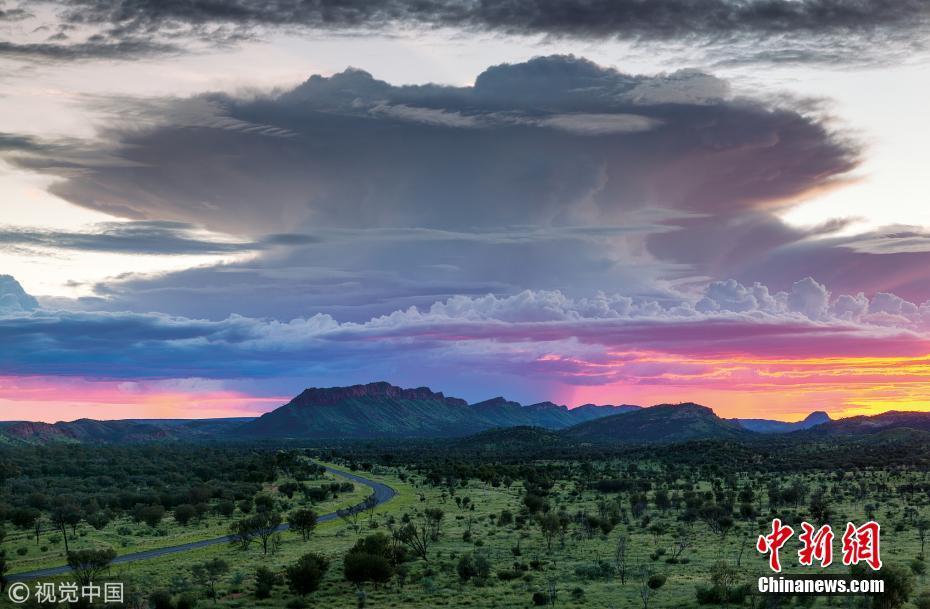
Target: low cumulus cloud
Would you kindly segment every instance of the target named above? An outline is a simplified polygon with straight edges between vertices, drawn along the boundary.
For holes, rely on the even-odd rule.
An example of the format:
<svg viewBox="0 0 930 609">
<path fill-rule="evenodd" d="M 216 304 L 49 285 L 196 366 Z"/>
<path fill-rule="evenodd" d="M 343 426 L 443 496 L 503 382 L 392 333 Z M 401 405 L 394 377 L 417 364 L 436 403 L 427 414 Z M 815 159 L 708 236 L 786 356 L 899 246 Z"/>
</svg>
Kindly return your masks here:
<svg viewBox="0 0 930 609">
<path fill-rule="evenodd" d="M 157 314 L 58 311 L 37 307 L 10 277 L 0 282 L 2 303 L 19 302 L 19 306 L 6 306 L 0 319 L 0 337 L 4 345 L 0 363 L 8 374 L 77 376 L 102 379 L 229 378 L 324 377 L 327 370 L 375 375 L 387 370 L 408 375 L 437 360 L 447 370 L 491 370 L 503 365 L 517 376 L 544 377 L 556 367 L 566 383 L 616 382 L 616 375 L 607 371 L 594 379 L 580 369 L 611 362 L 627 369 L 638 360 L 671 370 L 683 362 L 654 357 L 660 353 L 698 358 L 841 357 L 922 356 L 930 323 L 930 303 L 911 303 L 892 294 L 835 296 L 823 285 L 809 278 L 796 282 L 788 292 L 771 292 L 764 284 L 744 285 L 732 280 L 711 283 L 700 295 L 666 303 L 603 293 L 590 298 L 573 298 L 557 291 L 525 291 L 509 296 L 458 296 L 421 308 L 412 307 L 360 322 L 341 322 L 323 313 L 282 322 L 233 315 L 217 322 Z"/>
<path fill-rule="evenodd" d="M 279 0 L 244 2 L 235 0 L 181 2 L 144 1 L 61 0 L 47 4 L 51 10 L 44 26 L 54 32 L 48 44 L 8 44 L 0 53 L 56 58 L 113 57 L 116 46 L 125 45 L 125 57 L 175 51 L 192 42 L 229 45 L 243 39 L 267 37 L 275 32 L 392 32 L 438 28 L 516 35 L 688 44 L 692 52 L 725 50 L 730 59 L 745 61 L 862 61 L 865 48 L 873 55 L 923 46 L 930 9 L 925 0 L 872 0 L 865 2 L 826 0 L 615 0 L 544 2 L 536 0 L 510 0 L 503 2 L 460 2 L 456 0 L 383 0 L 374 2 L 340 1 L 334 2 Z M 77 26 L 94 32 L 88 41 L 71 42 L 69 36 Z M 11 8 L 0 13 L 7 20 L 22 19 L 23 8 Z"/>
</svg>

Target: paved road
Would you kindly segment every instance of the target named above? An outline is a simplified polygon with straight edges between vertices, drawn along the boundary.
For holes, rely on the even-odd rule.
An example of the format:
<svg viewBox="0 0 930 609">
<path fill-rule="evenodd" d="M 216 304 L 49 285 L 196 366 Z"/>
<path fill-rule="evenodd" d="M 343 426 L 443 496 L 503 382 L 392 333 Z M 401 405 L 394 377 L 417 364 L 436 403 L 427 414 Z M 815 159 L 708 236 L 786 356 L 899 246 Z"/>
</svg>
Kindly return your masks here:
<svg viewBox="0 0 930 609">
<path fill-rule="evenodd" d="M 231 535 L 216 538 L 121 555 L 116 557 L 111 564 L 126 564 L 172 554 L 184 552 L 220 544 L 226 544 L 232 541 Z M 326 467 L 329 472 L 366 486 L 372 489 L 377 505 L 387 502 L 396 495 L 396 491 L 388 485 L 353 474 Z M 7 580 L 12 581 L 32 580 L 64 574 L 70 572 L 70 566 L 62 566 L 8 575 Z M 325 522 L 336 519 L 338 515 L 334 512 L 318 516 L 318 522 Z M 285 523 L 278 527 L 279 531 L 287 530 L 290 526 Z"/>
</svg>

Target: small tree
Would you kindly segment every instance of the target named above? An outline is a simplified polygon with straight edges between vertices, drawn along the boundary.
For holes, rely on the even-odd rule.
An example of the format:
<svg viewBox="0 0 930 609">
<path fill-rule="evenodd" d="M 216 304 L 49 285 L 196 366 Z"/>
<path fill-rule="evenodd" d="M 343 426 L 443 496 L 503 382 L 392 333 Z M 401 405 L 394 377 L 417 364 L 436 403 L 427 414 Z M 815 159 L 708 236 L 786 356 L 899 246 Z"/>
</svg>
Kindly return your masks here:
<svg viewBox="0 0 930 609">
<path fill-rule="evenodd" d="M 308 541 L 317 524 L 317 515 L 313 510 L 305 509 L 302 509 L 291 512 L 288 518 L 288 522 L 291 529 L 299 533 L 302 537 L 303 541 Z"/>
<path fill-rule="evenodd" d="M 432 544 L 439 539 L 441 531 L 441 523 L 443 519 L 443 510 L 429 508 L 418 514 L 400 529 L 398 533 L 398 539 L 424 560 L 428 562 L 428 551 Z"/>
<path fill-rule="evenodd" d="M 233 523 L 230 528 L 231 543 L 237 545 L 243 550 L 247 550 L 254 541 L 259 541 L 263 551 L 266 556 L 281 522 L 281 513 L 260 511 L 254 515 Z"/>
<path fill-rule="evenodd" d="M 560 534 L 561 526 L 559 516 L 550 511 L 537 517 L 537 523 L 544 538 L 546 543 L 547 551 L 551 552 L 551 547 L 553 539 Z"/>
<path fill-rule="evenodd" d="M 219 581 L 229 570 L 229 565 L 222 559 L 216 558 L 201 564 L 195 565 L 192 569 L 192 574 L 195 580 L 205 587 L 215 604 L 217 600 L 217 593 L 216 586 Z"/>
<path fill-rule="evenodd" d="M 915 525 L 920 543 L 920 552 L 919 557 L 922 561 L 925 556 L 925 544 L 927 537 L 928 531 L 930 531 L 930 519 L 924 518 L 918 518 Z"/>
<path fill-rule="evenodd" d="M 116 556 L 116 551 L 111 548 L 105 548 L 101 549 L 88 549 L 73 551 L 67 553 L 67 561 L 69 566 L 72 570 L 78 583 L 82 586 L 88 586 L 102 573 L 108 568 L 110 564 Z"/>
<path fill-rule="evenodd" d="M 305 555 L 296 563 L 286 569 L 288 583 L 292 591 L 300 596 L 304 596 L 317 590 L 329 566 L 328 560 L 320 554 L 310 553 Z"/>
<path fill-rule="evenodd" d="M 666 584 L 666 575 L 652 574 L 648 567 L 644 566 L 641 569 L 640 595 L 643 605 L 643 609 L 648 609 L 649 600 L 653 594 Z"/>
<path fill-rule="evenodd" d="M 372 495 L 368 495 L 362 504 L 363 509 L 368 513 L 369 521 L 369 525 L 373 521 L 374 511 L 378 504 L 375 494 L 370 494 Z"/>
<path fill-rule="evenodd" d="M 620 579 L 621 584 L 625 584 L 626 573 L 627 569 L 627 539 L 625 536 L 621 535 L 618 539 L 615 551 L 614 562 L 617 573 Z"/>
</svg>

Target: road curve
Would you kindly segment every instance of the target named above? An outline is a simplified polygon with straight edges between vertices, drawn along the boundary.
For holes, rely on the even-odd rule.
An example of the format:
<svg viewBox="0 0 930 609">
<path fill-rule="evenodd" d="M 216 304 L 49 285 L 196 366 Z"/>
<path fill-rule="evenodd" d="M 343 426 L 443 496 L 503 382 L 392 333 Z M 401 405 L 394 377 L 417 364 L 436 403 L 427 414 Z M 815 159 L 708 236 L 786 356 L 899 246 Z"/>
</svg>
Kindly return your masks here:
<svg viewBox="0 0 930 609">
<path fill-rule="evenodd" d="M 118 556 L 112 561 L 111 565 L 127 564 L 149 559 L 198 549 L 221 544 L 226 544 L 232 542 L 232 536 L 229 535 L 211 539 L 126 554 Z M 396 494 L 395 489 L 383 483 L 368 479 L 355 474 L 345 472 L 324 466 L 326 470 L 335 475 L 343 477 L 372 489 L 376 501 L 376 505 L 380 505 L 392 499 Z M 64 565 L 58 567 L 54 567 L 32 571 L 7 575 L 7 581 L 22 581 L 61 575 L 70 572 L 70 566 Z M 338 518 L 337 512 L 331 512 L 318 516 L 318 522 L 326 522 Z M 289 528 L 289 524 L 285 523 L 278 527 L 277 531 L 283 531 Z"/>
</svg>

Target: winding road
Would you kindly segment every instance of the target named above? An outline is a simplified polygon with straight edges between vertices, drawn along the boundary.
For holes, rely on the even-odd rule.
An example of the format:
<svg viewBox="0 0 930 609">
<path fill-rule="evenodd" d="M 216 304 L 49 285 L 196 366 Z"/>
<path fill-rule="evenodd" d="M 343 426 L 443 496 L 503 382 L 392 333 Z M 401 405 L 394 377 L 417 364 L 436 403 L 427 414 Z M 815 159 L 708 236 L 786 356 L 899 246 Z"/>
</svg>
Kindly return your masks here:
<svg viewBox="0 0 930 609">
<path fill-rule="evenodd" d="M 126 564 L 173 554 L 190 551 L 211 546 L 230 543 L 233 537 L 228 535 L 221 537 L 126 554 L 118 556 L 112 561 L 112 565 Z M 350 473 L 324 466 L 327 471 L 335 475 L 343 477 L 372 489 L 377 505 L 381 505 L 394 497 L 397 493 L 393 488 L 383 483 L 372 480 Z M 67 573 L 71 570 L 69 566 L 54 567 L 32 571 L 7 575 L 8 581 L 22 581 L 55 576 Z M 334 520 L 339 516 L 335 511 L 318 516 L 318 523 Z M 289 528 L 289 524 L 285 523 L 278 527 L 277 531 L 283 531 Z"/>
</svg>

